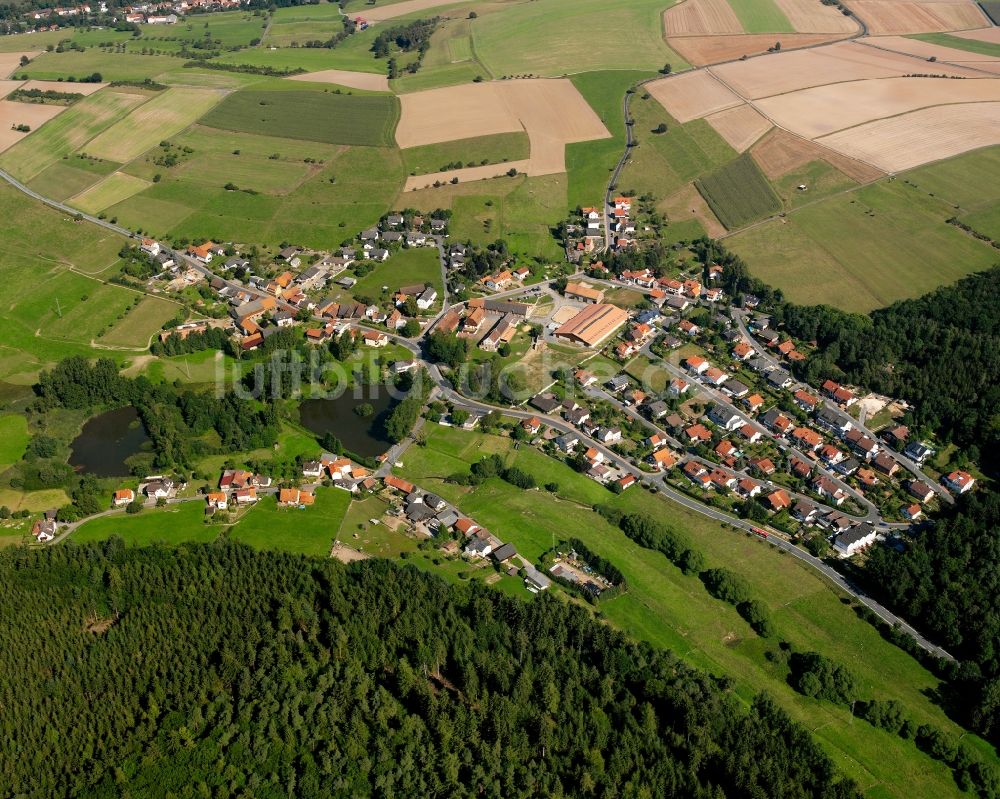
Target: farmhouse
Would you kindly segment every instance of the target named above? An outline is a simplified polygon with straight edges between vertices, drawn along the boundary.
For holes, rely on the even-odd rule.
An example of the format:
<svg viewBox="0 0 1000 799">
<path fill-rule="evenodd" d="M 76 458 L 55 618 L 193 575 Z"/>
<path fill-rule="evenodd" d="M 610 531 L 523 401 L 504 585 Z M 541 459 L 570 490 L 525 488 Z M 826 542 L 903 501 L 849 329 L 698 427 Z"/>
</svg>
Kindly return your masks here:
<svg viewBox="0 0 1000 799">
<path fill-rule="evenodd" d="M 500 319 L 480 343 L 479 347 L 485 351 L 490 352 L 496 351 L 502 344 L 509 343 L 513 338 L 517 331 L 516 321 L 510 314 Z"/>
<path fill-rule="evenodd" d="M 627 312 L 611 304 L 598 303 L 589 305 L 555 330 L 555 336 L 563 340 L 588 347 L 597 347 L 605 341 L 628 320 Z"/>
<path fill-rule="evenodd" d="M 587 303 L 599 303 L 603 302 L 604 296 L 604 291 L 592 287 L 584 283 L 578 282 L 572 282 L 567 284 L 564 294 L 567 298 L 581 301 Z"/>
<path fill-rule="evenodd" d="M 135 498 L 135 492 L 131 489 L 127 488 L 116 490 L 113 496 L 113 507 L 123 507 L 133 502 Z"/>
</svg>

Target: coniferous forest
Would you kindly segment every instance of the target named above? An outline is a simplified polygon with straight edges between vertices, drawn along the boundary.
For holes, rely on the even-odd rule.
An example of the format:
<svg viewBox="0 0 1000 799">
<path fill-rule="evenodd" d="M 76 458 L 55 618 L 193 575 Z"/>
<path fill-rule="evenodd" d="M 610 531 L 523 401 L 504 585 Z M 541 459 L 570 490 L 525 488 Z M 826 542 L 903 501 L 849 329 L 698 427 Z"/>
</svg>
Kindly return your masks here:
<svg viewBox="0 0 1000 799">
<path fill-rule="evenodd" d="M 656 797 L 859 797 L 807 734 L 763 695 L 748 705 L 731 694 L 727 681 L 693 670 L 667 652 L 632 643 L 578 609 L 546 596 L 526 604 L 485 588 L 449 585 L 432 576 L 379 559 L 351 565 L 255 551 L 235 543 L 134 549 L 114 538 L 100 545 L 8 550 L 0 558 L 0 580 L 7 590 L 0 614 L 1 783 L 4 795 L 23 797 L 89 796 L 96 797 L 543 797 L 547 796 Z"/>
</svg>

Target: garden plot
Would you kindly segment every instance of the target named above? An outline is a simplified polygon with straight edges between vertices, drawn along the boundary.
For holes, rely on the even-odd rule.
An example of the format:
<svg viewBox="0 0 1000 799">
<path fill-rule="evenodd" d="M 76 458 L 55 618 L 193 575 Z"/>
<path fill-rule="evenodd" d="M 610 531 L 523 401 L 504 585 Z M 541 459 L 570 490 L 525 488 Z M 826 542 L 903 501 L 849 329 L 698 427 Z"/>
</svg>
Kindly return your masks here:
<svg viewBox="0 0 1000 799">
<path fill-rule="evenodd" d="M 963 153 L 984 146 L 1000 144 L 1000 101 L 948 105 L 922 109 L 887 119 L 883 119 L 835 133 L 818 139 L 821 143 L 848 155 L 868 162 L 886 171 L 896 172 Z"/>
<path fill-rule="evenodd" d="M 676 119 L 681 123 L 706 116 L 715 112 L 741 105 L 741 98 L 729 90 L 708 71 L 700 70 L 656 80 L 646 85 L 646 90 Z"/>
</svg>

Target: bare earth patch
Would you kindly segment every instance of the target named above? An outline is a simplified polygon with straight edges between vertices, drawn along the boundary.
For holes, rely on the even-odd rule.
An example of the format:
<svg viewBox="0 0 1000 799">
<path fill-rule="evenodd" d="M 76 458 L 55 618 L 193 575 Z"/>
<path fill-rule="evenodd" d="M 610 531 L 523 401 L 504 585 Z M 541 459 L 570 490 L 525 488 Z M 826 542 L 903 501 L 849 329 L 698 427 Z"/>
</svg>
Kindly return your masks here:
<svg viewBox="0 0 1000 799">
<path fill-rule="evenodd" d="M 780 39 L 783 52 L 833 41 L 843 38 L 840 34 L 786 34 L 777 35 L 773 34 L 749 34 L 714 36 L 671 37 L 667 39 L 668 45 L 688 61 L 697 66 L 717 64 L 738 59 L 744 56 L 752 56 L 764 54 Z"/>
<path fill-rule="evenodd" d="M 401 119 L 396 131 L 396 142 L 403 148 L 500 133 L 526 131 L 529 138 L 529 158 L 518 161 L 410 177 L 404 190 L 409 191 L 458 178 L 460 183 L 504 175 L 512 168 L 529 175 L 546 175 L 565 171 L 565 144 L 611 137 L 605 126 L 569 80 L 561 79 L 535 79 L 475 83 L 402 95 L 400 99 L 402 108 Z"/>
<path fill-rule="evenodd" d="M 709 71 L 699 70 L 668 77 L 654 81 L 646 85 L 646 90 L 666 109 L 669 114 L 682 123 L 708 115 L 741 104 L 741 99 L 720 82 Z"/>
<path fill-rule="evenodd" d="M 756 99 L 835 82 L 877 78 L 898 77 L 909 74 L 926 73 L 932 68 L 925 60 L 902 54 L 885 51 L 851 41 L 834 43 L 825 47 L 766 55 L 740 62 L 712 67 L 711 71 L 738 94 L 748 99 Z M 981 73 L 941 64 L 933 64 L 933 73 L 959 77 L 981 77 Z"/>
<path fill-rule="evenodd" d="M 899 116 L 880 120 L 846 130 L 821 138 L 820 142 L 846 154 L 869 162 L 887 171 L 895 172 L 943 159 L 984 146 L 1000 144 L 1000 101 L 940 106 L 923 109 Z"/>
<path fill-rule="evenodd" d="M 368 21 L 373 22 L 388 20 L 409 14 L 435 8 L 446 5 L 455 5 L 457 0 L 406 0 L 406 1 L 383 6 L 360 10 L 358 14 Z"/>
<path fill-rule="evenodd" d="M 923 108 L 948 104 L 1000 101 L 1000 79 L 956 80 L 929 78 L 892 78 L 836 83 L 758 100 L 755 105 L 777 125 L 807 138 L 816 138 L 879 119 L 890 117 Z"/>
<path fill-rule="evenodd" d="M 742 153 L 768 131 L 772 128 L 771 122 L 750 105 L 745 104 L 718 112 L 707 117 L 706 120 L 733 148 Z"/>
<path fill-rule="evenodd" d="M 0 53 L 0 79 L 4 79 L 20 67 L 20 60 L 22 56 L 26 56 L 31 59 L 40 54 L 37 52 L 17 52 L 15 53 Z"/>
<path fill-rule="evenodd" d="M 370 91 L 390 91 L 388 79 L 385 75 L 333 69 L 292 76 L 287 79 L 292 80 L 323 83 L 330 83 L 351 88 Z"/>
<path fill-rule="evenodd" d="M 868 25 L 869 33 L 873 35 L 923 33 L 973 29 L 988 25 L 989 21 L 976 4 L 968 0 L 851 0 L 849 6 Z"/>
<path fill-rule="evenodd" d="M 1000 44 L 1000 27 L 989 27 L 979 29 L 957 32 L 952 33 L 954 36 L 966 39 L 981 41 L 991 43 Z"/>
<path fill-rule="evenodd" d="M 19 132 L 11 128 L 18 125 L 27 125 L 33 131 L 65 110 L 67 106 L 55 105 L 32 104 L 2 100 L 0 104 L 0 153 L 15 144 L 30 133 L 24 132 Z"/>
<path fill-rule="evenodd" d="M 1000 74 L 1000 57 L 952 48 L 904 37 L 886 36 L 864 41 L 872 45 L 925 59 L 933 58 L 937 61 L 977 70 Z"/>
<path fill-rule="evenodd" d="M 867 183 L 882 177 L 884 173 L 870 165 L 843 155 L 777 128 L 767 135 L 752 148 L 751 155 L 769 179 L 775 180 L 813 161 L 820 160 L 825 161 L 859 183 Z"/>
<path fill-rule="evenodd" d="M 842 33 L 849 34 L 858 31 L 858 25 L 849 17 L 841 13 L 836 6 L 828 6 L 814 0 L 775 0 L 776 4 L 785 15 L 795 30 L 802 33 Z"/>
<path fill-rule="evenodd" d="M 23 82 L 11 80 L 0 80 L 0 97 L 6 97 L 13 91 L 21 86 Z"/>
<path fill-rule="evenodd" d="M 667 36 L 678 36 L 708 34 L 736 34 L 745 32 L 737 16 L 725 0 L 686 0 L 664 11 L 663 17 L 664 27 Z"/>
<path fill-rule="evenodd" d="M 367 559 L 372 556 L 365 553 L 337 542 L 333 546 L 330 553 L 330 557 L 345 563 L 350 563 Z"/>
</svg>

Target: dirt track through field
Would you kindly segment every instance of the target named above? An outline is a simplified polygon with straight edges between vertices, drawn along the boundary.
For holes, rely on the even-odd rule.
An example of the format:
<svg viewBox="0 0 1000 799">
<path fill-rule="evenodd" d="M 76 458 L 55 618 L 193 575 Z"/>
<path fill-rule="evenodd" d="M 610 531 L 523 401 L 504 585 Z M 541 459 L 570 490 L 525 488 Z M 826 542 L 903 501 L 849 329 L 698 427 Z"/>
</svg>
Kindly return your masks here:
<svg viewBox="0 0 1000 799">
<path fill-rule="evenodd" d="M 742 153 L 771 129 L 772 123 L 750 105 L 744 104 L 707 116 L 706 120 L 733 148 Z"/>
<path fill-rule="evenodd" d="M 773 34 L 742 34 L 738 35 L 673 37 L 667 39 L 667 44 L 690 63 L 699 66 L 716 64 L 741 58 L 743 56 L 753 56 L 763 54 L 780 38 L 783 52 L 839 40 L 843 38 L 843 34 L 781 34 L 780 37 Z"/>
<path fill-rule="evenodd" d="M 0 153 L 15 144 L 29 134 L 13 130 L 12 126 L 23 124 L 28 125 L 33 132 L 51 119 L 66 110 L 67 106 L 28 103 L 2 100 L 0 104 Z"/>
<path fill-rule="evenodd" d="M 830 84 L 758 100 L 756 107 L 777 125 L 804 137 L 813 139 L 878 119 L 883 119 L 923 108 L 953 103 L 966 103 L 990 101 L 1000 102 L 1000 79 L 958 80 L 927 78 L 891 78 Z"/>
<path fill-rule="evenodd" d="M 410 177 L 405 186 L 407 191 L 458 178 L 460 182 L 484 179 L 507 173 L 511 168 L 529 175 L 546 175 L 565 171 L 565 144 L 610 137 L 610 133 L 569 80 L 561 79 L 536 79 L 488 82 L 469 84 L 402 95 L 400 99 L 402 108 L 401 119 L 396 131 L 397 145 L 404 148 L 500 133 L 526 131 L 529 138 L 529 158 L 519 161 Z"/>
<path fill-rule="evenodd" d="M 698 70 L 667 77 L 646 84 L 645 89 L 677 120 L 682 123 L 742 104 L 741 99 L 722 84 L 707 70 Z"/>
<path fill-rule="evenodd" d="M 986 146 L 1000 144 L 1000 102 L 939 106 L 869 123 L 821 138 L 820 142 L 841 152 L 874 164 L 887 171 L 896 172 Z"/>
<path fill-rule="evenodd" d="M 292 76 L 288 80 L 324 83 L 329 83 L 356 89 L 371 91 L 390 91 L 388 79 L 385 75 L 333 69 Z"/>
<path fill-rule="evenodd" d="M 870 35 L 925 33 L 982 28 L 990 23 L 976 4 L 967 0 L 850 0 L 848 6 L 867 24 Z"/>
</svg>

